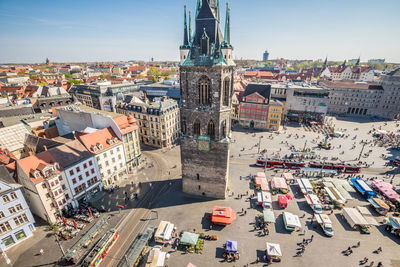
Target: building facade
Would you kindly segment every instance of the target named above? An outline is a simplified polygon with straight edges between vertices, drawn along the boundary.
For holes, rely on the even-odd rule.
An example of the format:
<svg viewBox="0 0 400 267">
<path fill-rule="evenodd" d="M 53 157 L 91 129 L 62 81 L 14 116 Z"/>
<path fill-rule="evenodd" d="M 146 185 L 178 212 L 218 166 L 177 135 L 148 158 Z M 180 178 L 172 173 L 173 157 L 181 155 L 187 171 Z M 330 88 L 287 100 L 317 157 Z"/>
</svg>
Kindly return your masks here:
<svg viewBox="0 0 400 267">
<path fill-rule="evenodd" d="M 15 183 L 4 166 L 0 166 L 0 239 L 0 250 L 3 251 L 31 236 L 35 229 L 34 225 L 35 221 L 26 202 L 21 190 L 22 186 Z"/>
<path fill-rule="evenodd" d="M 127 176 L 125 154 L 122 141 L 118 139 L 111 127 L 109 127 L 90 133 L 77 133 L 77 137 L 87 150 L 92 153 L 95 157 L 103 184 L 108 186 Z"/>
<path fill-rule="evenodd" d="M 264 63 L 266 61 L 268 61 L 269 57 L 269 52 L 266 50 L 263 54 L 263 59 Z"/>
<path fill-rule="evenodd" d="M 400 120 L 400 103 L 399 105 L 400 99 L 400 68 L 399 68 L 391 72 L 386 75 L 382 75 L 381 84 L 384 90 L 384 93 L 380 103 L 381 111 L 378 116 L 389 119 L 395 119 Z"/>
<path fill-rule="evenodd" d="M 328 113 L 336 115 L 365 116 L 377 116 L 381 114 L 380 107 L 380 103 L 384 93 L 383 87 L 377 84 L 359 83 L 336 81 L 323 81 L 319 84 L 329 89 L 329 100 Z"/>
<path fill-rule="evenodd" d="M 128 104 L 119 104 L 116 108 L 116 112 L 129 116 L 133 116 L 138 122 L 140 140 L 143 144 L 159 148 L 164 148 L 171 147 L 179 139 L 180 133 L 180 113 L 178 103 L 172 99 L 163 98 L 159 101 L 149 103 L 139 102 L 132 102 Z"/>
<path fill-rule="evenodd" d="M 16 167 L 19 183 L 23 185 L 26 200 L 32 212 L 44 220 L 50 222 L 54 222 L 63 215 L 63 211 L 67 210 L 73 205 L 72 194 L 65 176 L 64 171 L 48 150 L 43 152 L 17 161 Z"/>
<path fill-rule="evenodd" d="M 290 86 L 287 90 L 287 96 L 286 100 L 285 109 L 286 118 L 288 121 L 303 122 L 308 122 L 312 121 L 320 123 L 323 123 L 328 110 L 328 108 L 330 101 L 329 96 L 330 92 L 326 89 L 318 87 L 314 87 L 306 86 L 308 87 L 298 86 Z"/>
<path fill-rule="evenodd" d="M 230 43 L 230 32 L 229 28 L 230 20 L 229 8 L 227 8 L 225 27 L 225 34 L 223 35 L 219 26 L 219 6 L 218 1 L 201 1 L 197 7 L 195 36 L 190 36 L 186 22 L 186 13 L 185 11 L 184 42 L 180 48 L 181 58 L 180 76 L 182 105 L 181 110 L 181 123 L 182 127 L 181 152 L 183 192 L 190 194 L 218 198 L 226 198 L 229 173 L 229 162 L 231 119 L 231 110 L 234 75 L 233 48 Z"/>
<path fill-rule="evenodd" d="M 75 140 L 49 150 L 53 157 L 54 157 L 64 170 L 66 179 L 70 188 L 73 208 L 77 208 L 80 201 L 90 201 L 94 196 L 96 194 L 102 190 L 102 182 L 96 160 L 92 154 L 77 140 Z"/>
</svg>

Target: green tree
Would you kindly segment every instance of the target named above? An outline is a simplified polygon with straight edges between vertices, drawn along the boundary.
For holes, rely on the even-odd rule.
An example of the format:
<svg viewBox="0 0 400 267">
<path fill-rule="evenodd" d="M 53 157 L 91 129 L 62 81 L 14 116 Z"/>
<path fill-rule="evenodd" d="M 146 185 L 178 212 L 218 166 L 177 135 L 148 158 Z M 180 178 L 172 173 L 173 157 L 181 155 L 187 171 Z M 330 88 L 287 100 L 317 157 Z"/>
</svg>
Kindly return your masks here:
<svg viewBox="0 0 400 267">
<path fill-rule="evenodd" d="M 39 81 L 36 85 L 42 86 L 46 86 L 48 84 L 44 81 Z"/>
<path fill-rule="evenodd" d="M 80 80 L 73 79 L 66 82 L 69 84 L 77 84 L 78 85 L 82 83 Z"/>
<path fill-rule="evenodd" d="M 66 79 L 71 79 L 72 77 L 72 75 L 67 73 L 64 74 Z"/>
<path fill-rule="evenodd" d="M 29 75 L 29 78 L 32 79 L 36 79 L 39 77 L 36 75 Z"/>
<path fill-rule="evenodd" d="M 25 71 L 20 71 L 19 70 L 18 75 L 21 75 L 25 74 Z"/>
<path fill-rule="evenodd" d="M 262 64 L 266 67 L 269 67 L 273 65 L 273 62 L 271 61 L 267 61 Z"/>
<path fill-rule="evenodd" d="M 152 82 L 155 83 L 159 81 L 157 77 L 153 76 L 152 78 Z"/>
<path fill-rule="evenodd" d="M 100 77 L 98 78 L 104 79 L 105 79 L 105 78 L 104 74 L 102 74 L 98 76 Z"/>
<path fill-rule="evenodd" d="M 163 79 L 168 80 L 171 78 L 169 76 L 164 76 L 166 77 Z"/>
</svg>

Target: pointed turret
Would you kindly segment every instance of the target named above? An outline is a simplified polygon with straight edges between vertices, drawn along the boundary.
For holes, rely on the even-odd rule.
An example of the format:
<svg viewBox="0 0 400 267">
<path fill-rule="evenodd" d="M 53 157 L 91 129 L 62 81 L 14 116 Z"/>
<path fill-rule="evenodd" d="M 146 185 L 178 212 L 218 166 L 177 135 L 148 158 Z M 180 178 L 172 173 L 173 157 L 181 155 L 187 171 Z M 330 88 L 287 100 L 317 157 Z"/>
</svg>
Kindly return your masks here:
<svg viewBox="0 0 400 267">
<path fill-rule="evenodd" d="M 323 69 L 323 70 L 327 68 L 327 64 L 328 60 L 327 62 L 327 57 L 326 55 L 325 61 L 324 61 L 322 69 Z"/>
<path fill-rule="evenodd" d="M 227 2 L 226 7 L 227 5 L 226 10 L 225 26 L 224 39 L 222 46 L 225 47 L 229 47 L 230 45 L 230 9 Z"/>
<path fill-rule="evenodd" d="M 186 12 L 186 4 L 184 7 L 184 32 L 183 45 L 180 46 L 180 61 L 182 65 L 186 59 L 189 53 L 190 46 L 189 42 L 190 42 L 188 35 L 187 19 Z"/>
<path fill-rule="evenodd" d="M 198 15 L 199 14 L 201 7 L 201 1 L 203 0 L 197 0 L 196 13 L 196 20 Z"/>
<path fill-rule="evenodd" d="M 192 33 L 191 18 L 191 11 L 189 11 L 189 44 L 191 44 L 192 40 Z"/>
<path fill-rule="evenodd" d="M 357 60 L 357 61 L 355 65 L 355 66 L 359 66 L 360 64 L 360 56 Z"/>
<path fill-rule="evenodd" d="M 183 44 L 181 48 L 188 48 L 189 46 L 188 30 L 187 23 L 186 8 L 186 4 L 184 7 L 184 33 Z"/>
<path fill-rule="evenodd" d="M 346 65 L 347 61 L 345 59 L 343 63 L 341 66 L 342 67 L 346 67 Z"/>
</svg>

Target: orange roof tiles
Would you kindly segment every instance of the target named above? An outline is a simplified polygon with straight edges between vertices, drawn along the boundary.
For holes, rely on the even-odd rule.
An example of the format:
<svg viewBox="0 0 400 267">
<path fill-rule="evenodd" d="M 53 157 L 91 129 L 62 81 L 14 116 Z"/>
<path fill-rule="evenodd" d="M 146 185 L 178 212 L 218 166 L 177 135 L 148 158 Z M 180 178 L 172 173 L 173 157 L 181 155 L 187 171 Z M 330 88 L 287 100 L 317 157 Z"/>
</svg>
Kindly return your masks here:
<svg viewBox="0 0 400 267">
<path fill-rule="evenodd" d="M 113 130 L 112 130 L 110 126 L 109 128 L 105 128 L 92 133 L 80 133 L 77 137 L 81 142 L 91 153 L 96 154 L 100 153 L 106 149 L 107 149 L 120 143 L 122 141 L 118 139 Z M 95 146 L 99 147 L 100 144 L 103 147 L 100 149 L 96 149 Z M 111 142 L 110 144 L 109 140 L 113 140 L 112 144 Z"/>
<path fill-rule="evenodd" d="M 137 129 L 138 129 L 137 122 L 136 124 L 136 119 L 131 116 L 127 116 L 123 115 L 124 116 L 121 116 L 113 118 L 113 119 L 121 131 L 121 132 L 123 135 L 127 133 L 131 132 Z"/>
<path fill-rule="evenodd" d="M 21 167 L 24 172 L 31 180 L 35 184 L 40 182 L 44 180 L 45 177 L 44 177 L 42 172 L 41 171 L 45 168 L 49 166 L 54 166 L 57 161 L 56 160 L 51 154 L 49 151 L 45 151 L 35 155 L 24 158 L 17 161 L 17 164 Z M 59 168 L 54 168 L 54 173 L 59 173 L 63 170 L 62 169 L 60 165 Z M 34 176 L 35 171 L 36 171 L 38 171 L 39 175 L 36 179 Z"/>
</svg>

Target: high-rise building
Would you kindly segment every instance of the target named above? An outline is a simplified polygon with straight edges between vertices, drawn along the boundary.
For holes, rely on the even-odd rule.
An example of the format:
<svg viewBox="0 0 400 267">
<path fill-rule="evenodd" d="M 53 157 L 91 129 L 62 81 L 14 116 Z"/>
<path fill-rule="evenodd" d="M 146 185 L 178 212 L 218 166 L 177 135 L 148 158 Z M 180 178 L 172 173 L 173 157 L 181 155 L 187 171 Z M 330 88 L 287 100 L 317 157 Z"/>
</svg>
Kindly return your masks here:
<svg viewBox="0 0 400 267">
<path fill-rule="evenodd" d="M 185 8 L 184 39 L 183 44 L 180 48 L 181 55 L 180 82 L 182 104 L 181 111 L 182 138 L 181 143 L 181 151 L 183 192 L 190 194 L 219 198 L 225 198 L 227 192 L 230 142 L 230 121 L 234 68 L 235 64 L 232 57 L 233 49 L 230 43 L 230 11 L 227 6 L 225 24 L 225 32 L 223 36 L 219 26 L 219 1 L 213 0 L 202 0 L 198 2 L 195 19 L 196 23 L 195 31 L 193 36 L 189 35 Z M 191 24 L 189 20 L 189 27 L 191 30 Z"/>
<path fill-rule="evenodd" d="M 269 57 L 269 53 L 267 49 L 263 54 L 263 62 L 267 61 Z"/>
</svg>

